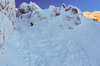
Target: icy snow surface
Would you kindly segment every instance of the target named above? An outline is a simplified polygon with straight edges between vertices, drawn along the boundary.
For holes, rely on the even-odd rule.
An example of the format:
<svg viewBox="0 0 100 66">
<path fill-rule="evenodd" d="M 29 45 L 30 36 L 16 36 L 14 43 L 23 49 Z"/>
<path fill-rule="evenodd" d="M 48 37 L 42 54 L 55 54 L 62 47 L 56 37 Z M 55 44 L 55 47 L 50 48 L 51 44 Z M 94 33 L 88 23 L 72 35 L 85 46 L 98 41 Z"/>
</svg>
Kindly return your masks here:
<svg viewBox="0 0 100 66">
<path fill-rule="evenodd" d="M 93 19 L 88 19 L 83 16 L 79 10 L 75 7 L 69 6 L 67 9 L 71 9 L 66 12 L 65 13 L 66 8 L 61 7 L 60 10 L 58 7 L 58 9 L 53 6 L 50 6 L 49 9 L 41 10 L 43 9 L 37 9 L 32 12 L 27 13 L 25 14 L 21 14 L 18 18 L 17 16 L 16 29 L 11 39 L 9 39 L 6 43 L 6 53 L 7 51 L 5 58 L 2 62 L 0 66 L 100 66 L 100 38 L 100 23 L 92 20 Z M 74 8 L 78 11 L 77 13 L 72 11 L 72 8 Z M 25 16 L 29 14 L 31 14 L 30 19 L 28 16 L 28 18 Z M 33 22 L 34 26 L 30 26 L 30 22 Z M 55 15 L 56 13 L 60 13 L 60 15 Z M 59 12 L 55 12 L 55 9 L 59 10 L 57 11 Z M 11 58 L 10 59 L 10 60 L 7 59 Z M 11 61 L 11 62 L 8 61 L 12 60 Z"/>
<path fill-rule="evenodd" d="M 0 62 L 1 62 L 4 56 L 5 52 L 4 48 L 5 44 L 5 40 L 9 38 L 13 33 L 13 27 L 12 22 L 7 18 L 9 17 L 7 17 L 2 13 L 0 11 Z"/>
</svg>

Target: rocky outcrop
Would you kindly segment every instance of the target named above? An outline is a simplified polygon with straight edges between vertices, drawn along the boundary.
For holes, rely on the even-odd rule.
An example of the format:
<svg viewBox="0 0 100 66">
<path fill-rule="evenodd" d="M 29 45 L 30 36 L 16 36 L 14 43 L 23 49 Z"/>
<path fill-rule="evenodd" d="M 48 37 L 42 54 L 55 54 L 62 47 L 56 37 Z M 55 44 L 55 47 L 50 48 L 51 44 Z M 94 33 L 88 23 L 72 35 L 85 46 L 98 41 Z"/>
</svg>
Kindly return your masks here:
<svg viewBox="0 0 100 66">
<path fill-rule="evenodd" d="M 16 20 L 15 9 L 15 0 L 0 0 L 0 62 L 2 60 L 5 52 L 4 51 L 4 50 L 5 41 L 7 33 L 9 33 L 9 35 L 12 31 L 13 28 L 14 31 L 14 25 Z M 10 30 L 11 30 L 11 31 L 7 31 Z"/>
<path fill-rule="evenodd" d="M 16 17 L 15 12 L 15 0 L 0 0 L 0 11 L 4 13 L 9 19 L 10 21 L 11 19 L 13 26 L 16 20 L 16 19 L 15 15 Z"/>
<path fill-rule="evenodd" d="M 26 18 L 30 19 L 29 22 L 32 27 L 32 22 L 34 26 L 35 24 L 35 22 L 39 22 L 43 20 L 48 20 L 46 21 L 50 20 L 48 21 L 53 20 L 57 19 L 56 18 L 62 19 L 67 22 L 64 22 L 67 24 L 68 28 L 69 29 L 73 30 L 75 28 L 72 28 L 77 26 L 75 25 L 80 25 L 82 20 L 84 17 L 84 15 L 82 13 L 77 7 L 71 5 L 70 4 L 67 8 L 65 4 L 62 5 L 62 7 L 57 7 L 50 5 L 51 6 L 47 9 L 42 9 L 37 5 L 33 2 L 28 3 L 30 4 L 24 3 L 22 3 L 16 12 L 16 17 L 21 19 Z M 71 24 L 74 24 L 74 26 L 71 26 Z M 63 26 L 65 25 L 60 25 Z"/>
<path fill-rule="evenodd" d="M 28 4 L 24 2 L 23 2 L 17 10 L 16 13 L 16 17 L 20 17 L 23 18 L 24 16 L 21 16 L 27 13 L 29 13 L 29 15 L 26 15 L 27 18 L 30 18 L 30 16 L 34 10 L 39 9 L 41 8 L 36 4 L 37 3 L 31 2 Z"/>
<path fill-rule="evenodd" d="M 100 23 L 100 12 L 96 11 L 95 11 L 91 13 L 89 12 L 85 12 L 83 13 L 86 17 L 87 18 L 93 19 L 93 21 L 99 21 Z"/>
</svg>

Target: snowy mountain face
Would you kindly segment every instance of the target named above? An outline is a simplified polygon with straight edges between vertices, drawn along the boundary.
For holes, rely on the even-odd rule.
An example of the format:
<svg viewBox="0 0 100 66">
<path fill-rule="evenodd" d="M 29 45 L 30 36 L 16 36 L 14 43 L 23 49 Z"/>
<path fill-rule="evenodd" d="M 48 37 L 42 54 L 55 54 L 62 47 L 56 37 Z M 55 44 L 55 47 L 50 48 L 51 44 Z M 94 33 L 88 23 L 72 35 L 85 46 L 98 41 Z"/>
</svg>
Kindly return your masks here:
<svg viewBox="0 0 100 66">
<path fill-rule="evenodd" d="M 65 24 L 60 26 L 63 27 L 64 25 L 68 25 L 67 28 L 71 29 L 75 28 L 73 27 L 81 24 L 82 17 L 83 18 L 84 17 L 80 10 L 79 9 L 75 7 L 70 5 L 71 6 L 67 7 L 66 6 L 64 3 L 63 6 L 61 8 L 59 7 L 50 6 L 49 9 L 42 10 L 42 9 L 38 7 L 35 3 L 30 2 L 30 4 L 23 3 L 19 6 L 21 7 L 16 11 L 16 16 L 19 18 L 24 19 L 22 18 L 27 18 L 31 21 L 28 22 L 33 22 L 35 26 L 35 22 L 36 22 L 40 21 L 38 22 L 45 20 L 49 21 L 50 19 L 53 20 L 60 18 L 61 20 L 59 21 L 63 21 L 62 20 L 66 23 Z M 70 25 L 74 24 L 73 25 L 73 26 Z"/>
<path fill-rule="evenodd" d="M 0 61 L 1 61 L 3 57 L 5 52 L 4 51 L 5 40 L 12 34 L 14 28 L 14 24 L 16 20 L 14 19 L 16 19 L 15 10 L 15 4 L 14 0 L 0 0 Z"/>
<path fill-rule="evenodd" d="M 16 12 L 16 18 L 15 31 L 13 35 L 10 39 L 6 41 L 6 50 L 7 52 L 5 57 L 0 66 L 100 66 L 100 39 L 100 34 L 99 36 L 100 31 L 99 29 L 100 27 L 100 23 L 92 19 L 89 19 L 85 18 L 81 11 L 77 8 L 77 7 L 69 5 L 67 8 L 65 4 L 62 5 L 62 7 L 56 7 L 51 5 L 48 9 L 41 9 L 39 6 L 32 2 L 28 3 L 30 4 L 24 3 L 22 3 Z M 4 28 L 4 32 L 6 36 L 8 36 L 13 33 L 9 33 L 9 31 L 13 32 L 7 28 L 12 29 L 10 21 L 8 18 L 1 13 L 0 14 L 1 15 L 2 15 L 5 17 L 0 17 L 1 18 L 0 25 L 5 26 L 5 29 L 3 26 L 2 29 Z M 7 19 L 7 20 L 9 24 L 7 24 L 5 19 Z M 8 31 L 5 30 L 6 27 Z M 1 24 L 2 23 L 4 24 Z M 19 51 L 16 51 L 17 50 Z"/>
<path fill-rule="evenodd" d="M 24 2 L 24 3 L 21 4 L 20 7 L 16 12 L 16 16 L 18 17 L 23 14 L 31 12 L 36 9 L 40 9 L 39 6 L 38 6 L 34 3 L 30 2 L 30 4 L 28 4 Z M 29 16 L 28 15 L 28 17 L 29 17 Z"/>
<path fill-rule="evenodd" d="M 21 4 L 21 5 L 16 12 L 17 19 L 15 27 L 16 29 L 14 34 L 10 40 L 6 42 L 15 48 L 18 49 L 19 52 L 23 58 L 25 60 L 26 64 L 16 64 L 18 63 L 13 64 L 9 62 L 8 65 L 12 66 L 16 65 L 17 66 L 100 66 L 100 44 L 99 38 L 100 38 L 99 32 L 100 32 L 99 27 L 100 29 L 100 25 L 97 21 L 93 21 L 93 19 L 88 19 L 84 17 L 84 16 L 78 8 L 74 6 L 69 5 L 71 6 L 65 7 L 67 6 L 63 4 L 62 7 L 57 7 L 51 6 L 47 9 L 42 9 L 34 3 L 31 2 L 30 4 L 24 3 Z M 33 26 L 31 26 L 31 23 L 33 23 Z M 24 61 L 19 61 L 22 62 Z"/>
</svg>

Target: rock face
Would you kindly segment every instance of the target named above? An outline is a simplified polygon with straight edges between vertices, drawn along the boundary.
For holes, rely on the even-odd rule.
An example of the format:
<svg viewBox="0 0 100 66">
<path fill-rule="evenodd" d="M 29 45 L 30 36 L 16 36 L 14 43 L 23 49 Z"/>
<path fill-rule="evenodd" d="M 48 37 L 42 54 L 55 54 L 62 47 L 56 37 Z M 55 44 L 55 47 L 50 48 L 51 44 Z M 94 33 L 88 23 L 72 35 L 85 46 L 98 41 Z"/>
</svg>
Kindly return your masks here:
<svg viewBox="0 0 100 66">
<path fill-rule="evenodd" d="M 93 19 L 93 21 L 99 21 L 100 23 L 100 12 L 96 11 L 95 11 L 91 13 L 89 12 L 84 12 L 83 14 L 88 18 Z"/>
<path fill-rule="evenodd" d="M 14 29 L 14 24 L 16 20 L 15 9 L 15 0 L 0 0 L 0 62 L 3 58 L 4 54 L 4 48 L 6 36 L 5 34 L 6 34 L 8 29 L 12 29 L 10 30 Z M 8 33 L 11 33 L 9 30 Z M 3 13 L 3 14 L 2 15 L 2 13 Z M 8 26 L 9 26 L 9 27 L 8 28 Z"/>
</svg>

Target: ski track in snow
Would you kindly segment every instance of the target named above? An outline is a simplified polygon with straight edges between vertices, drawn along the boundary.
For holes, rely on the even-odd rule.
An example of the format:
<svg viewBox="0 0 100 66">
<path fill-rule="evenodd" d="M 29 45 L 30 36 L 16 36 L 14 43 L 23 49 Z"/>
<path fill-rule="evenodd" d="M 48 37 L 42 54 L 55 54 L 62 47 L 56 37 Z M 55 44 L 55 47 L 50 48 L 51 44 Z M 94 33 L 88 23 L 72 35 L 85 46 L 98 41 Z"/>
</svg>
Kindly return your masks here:
<svg viewBox="0 0 100 66">
<path fill-rule="evenodd" d="M 17 48 L 21 55 L 23 57 L 27 64 L 27 66 L 92 66 L 89 59 L 87 55 L 83 49 L 80 45 L 74 42 L 70 38 L 70 37 L 66 39 L 66 38 L 63 37 L 69 37 L 65 35 L 64 34 L 63 36 L 63 32 L 58 33 L 60 30 L 61 29 L 55 30 L 54 29 L 55 33 L 57 33 L 59 34 L 54 34 L 50 29 L 53 29 L 50 27 L 47 28 L 43 27 L 37 29 L 39 30 L 34 30 L 35 27 L 34 26 L 32 27 L 31 27 L 24 28 L 28 30 L 25 30 L 19 27 L 18 29 L 17 27 L 14 35 L 10 41 L 7 43 L 12 44 L 13 48 L 14 47 Z M 64 33 L 66 33 L 68 32 L 66 31 L 64 31 Z M 62 35 L 58 35 L 61 34 L 62 34 Z M 15 42 L 15 45 L 13 45 L 14 44 Z"/>
</svg>

